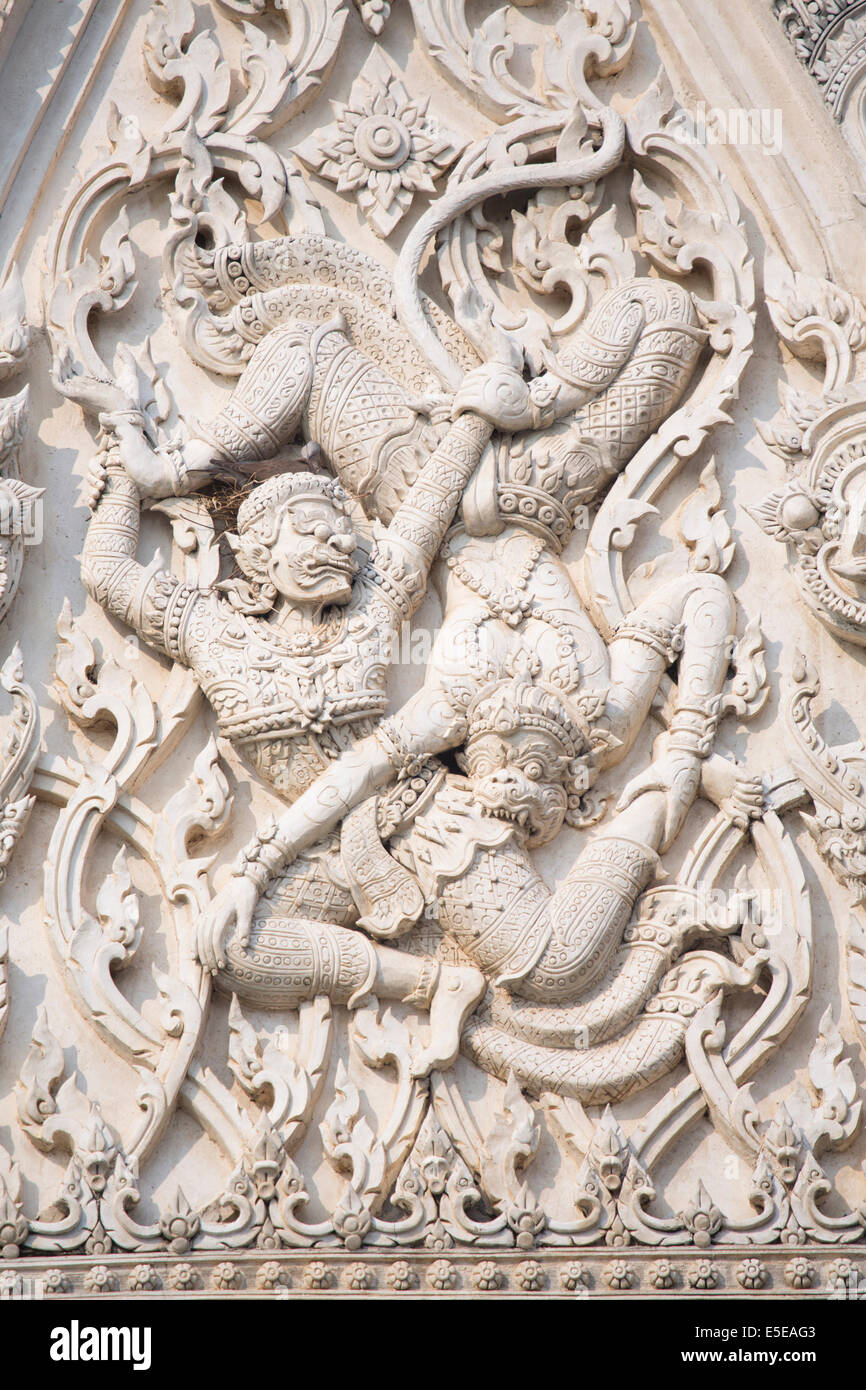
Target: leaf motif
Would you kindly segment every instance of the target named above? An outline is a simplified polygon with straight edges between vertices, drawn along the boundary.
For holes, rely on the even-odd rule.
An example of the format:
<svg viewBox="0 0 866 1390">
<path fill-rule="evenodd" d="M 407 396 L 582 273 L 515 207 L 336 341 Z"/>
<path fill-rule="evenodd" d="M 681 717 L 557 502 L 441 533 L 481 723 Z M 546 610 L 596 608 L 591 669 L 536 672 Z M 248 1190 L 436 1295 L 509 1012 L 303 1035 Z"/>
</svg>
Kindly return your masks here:
<svg viewBox="0 0 866 1390">
<path fill-rule="evenodd" d="M 65 1064 L 62 1048 L 49 1027 L 44 1005 L 39 1008 L 29 1051 L 22 1066 L 17 1087 L 19 1117 L 24 1125 L 31 1124 L 40 1125 L 46 1117 L 56 1111 L 55 1091 L 65 1071 Z"/>
<path fill-rule="evenodd" d="M 826 369 L 823 394 L 839 389 L 854 377 L 858 355 L 866 345 L 866 310 L 858 298 L 829 281 L 791 270 L 780 256 L 769 253 L 765 265 L 765 292 L 772 321 L 781 339 L 795 356 L 812 361 L 824 361 Z"/>
<path fill-rule="evenodd" d="M 627 498 L 610 506 L 607 511 L 609 530 L 609 543 L 612 549 L 619 551 L 626 551 L 633 542 L 639 522 L 649 516 L 658 514 L 658 510 L 651 504 L 635 499 Z"/>
<path fill-rule="evenodd" d="M 92 1107 L 78 1085 L 77 1073 L 60 1082 L 65 1074 L 65 1061 L 62 1048 L 49 1026 L 45 1007 L 40 1005 L 29 1051 L 22 1066 L 16 1088 L 16 1095 L 19 1123 L 35 1147 L 43 1151 L 50 1151 L 59 1147 L 71 1152 L 81 1145 L 88 1131 Z"/>
<path fill-rule="evenodd" d="M 262 1068 L 261 1051 L 258 1037 L 254 1029 L 244 1015 L 237 995 L 233 993 L 229 1013 L 229 1040 L 228 1063 L 233 1074 L 247 1094 L 255 1094 L 255 1078 Z"/>
<path fill-rule="evenodd" d="M 26 304 L 20 274 L 14 263 L 0 289 L 0 381 L 7 380 L 21 370 L 25 364 L 30 346 L 30 328 L 26 316 Z M 0 425 L 0 436 L 4 432 Z"/>
<path fill-rule="evenodd" d="M 636 231 L 640 250 L 669 273 L 676 273 L 678 266 L 678 257 L 686 241 L 674 219 L 668 212 L 663 199 L 649 187 L 637 169 L 633 176 L 630 193 L 632 205 L 635 211 Z"/>
<path fill-rule="evenodd" d="M 206 875 L 215 857 L 190 854 L 189 842 L 194 835 L 208 840 L 224 827 L 231 812 L 232 799 L 215 738 L 212 734 L 194 760 L 191 777 L 167 803 L 154 831 L 153 847 L 170 902 L 188 901 L 203 911 L 211 898 Z"/>
<path fill-rule="evenodd" d="M 828 1148 L 843 1149 L 852 1141 L 860 1126 L 862 1103 L 857 1099 L 858 1089 L 849 1060 L 843 1056 L 845 1044 L 834 1018 L 832 1008 L 829 1004 L 821 1019 L 818 1035 L 809 1057 L 808 1074 L 818 1102 L 814 1102 L 801 1086 L 787 1098 L 786 1105 L 793 1121 L 802 1132 L 812 1151 L 817 1154 Z"/>
<path fill-rule="evenodd" d="M 122 846 L 114 861 L 111 873 L 106 877 L 97 894 L 96 903 L 97 918 L 103 933 L 110 941 L 118 943 L 123 949 L 123 954 L 118 963 L 125 965 L 131 960 L 140 939 L 140 916 L 138 895 L 132 886 L 128 865 L 126 846 Z"/>
<path fill-rule="evenodd" d="M 83 705 L 96 694 L 96 685 L 92 677 L 96 666 L 96 655 L 93 645 L 80 624 L 80 620 L 73 618 L 70 600 L 65 598 L 56 626 L 59 639 L 55 661 L 55 688 L 66 711 L 76 720 L 80 717 Z"/>
<path fill-rule="evenodd" d="M 90 318 L 94 310 L 109 313 L 117 312 L 129 302 L 135 289 L 135 263 L 133 249 L 128 239 L 129 223 L 125 206 L 107 229 L 101 240 L 99 262 L 88 252 L 55 283 L 48 310 L 53 346 L 53 381 L 59 391 L 92 411 L 126 408 L 129 404 L 114 385 L 110 371 L 95 348 L 90 335 Z M 92 394 L 92 386 L 103 385 L 102 397 Z M 91 394 L 81 394 L 83 385 Z"/>
<path fill-rule="evenodd" d="M 680 536 L 690 550 L 690 569 L 708 573 L 723 573 L 730 565 L 735 549 L 732 533 L 721 509 L 722 495 L 716 472 L 715 460 L 711 459 L 701 473 L 698 488 L 684 504 L 676 516 Z"/>
<path fill-rule="evenodd" d="M 273 117 L 296 77 L 281 47 L 253 23 L 243 23 L 245 44 L 241 56 L 241 66 L 247 88 L 247 96 L 229 115 L 224 124 L 226 130 L 241 135 L 273 132 L 281 122 L 275 122 Z"/>
<path fill-rule="evenodd" d="M 146 73 L 151 84 L 160 94 L 168 94 L 179 85 L 183 94 L 174 114 L 169 117 L 163 129 L 163 137 L 190 127 L 202 138 L 212 133 L 221 123 L 228 104 L 231 73 L 218 44 L 209 32 L 200 33 L 190 40 L 194 25 L 194 13 L 188 0 L 156 0 L 150 15 L 145 35 L 144 52 Z"/>
<path fill-rule="evenodd" d="M 766 704 L 770 693 L 763 636 L 760 624 L 760 615 L 755 615 L 748 623 L 744 633 L 734 648 L 731 662 L 735 673 L 726 685 L 722 703 L 722 712 L 732 711 L 742 720 L 754 718 Z"/>
</svg>

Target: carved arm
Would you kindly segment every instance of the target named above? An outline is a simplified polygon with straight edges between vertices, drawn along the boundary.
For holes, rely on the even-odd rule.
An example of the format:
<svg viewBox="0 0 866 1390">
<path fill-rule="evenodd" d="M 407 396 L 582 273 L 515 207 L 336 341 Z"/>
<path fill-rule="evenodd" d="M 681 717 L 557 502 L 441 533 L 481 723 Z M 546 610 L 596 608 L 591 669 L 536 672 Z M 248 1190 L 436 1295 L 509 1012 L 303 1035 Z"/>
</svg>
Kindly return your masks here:
<svg viewBox="0 0 866 1390">
<path fill-rule="evenodd" d="M 83 548 L 81 570 L 83 583 L 87 591 L 103 608 L 134 627 L 135 597 L 147 572 L 135 558 L 139 538 L 140 500 L 137 486 L 126 472 L 117 455 L 113 453 L 109 457 L 101 493 L 95 505 Z"/>
<path fill-rule="evenodd" d="M 475 415 L 463 413 L 456 419 L 439 445 L 428 458 L 387 528 L 377 528 L 372 558 L 376 567 L 403 575 L 408 601 L 407 618 L 416 610 L 421 600 L 429 570 L 455 515 L 466 486 L 492 433 L 492 425 Z M 407 584 L 405 577 L 410 575 L 412 580 Z"/>
<path fill-rule="evenodd" d="M 170 650 L 167 636 L 166 617 L 176 591 L 182 588 L 188 598 L 191 592 L 174 574 L 162 568 L 161 556 L 148 568 L 136 560 L 140 521 L 140 497 L 138 488 L 121 463 L 118 450 L 111 449 L 99 498 L 95 504 L 82 552 L 81 573 L 85 588 L 100 606 L 140 633 L 148 643 L 176 657 L 179 653 Z"/>
<path fill-rule="evenodd" d="M 101 417 L 101 425 L 116 437 L 125 471 L 134 482 L 141 497 L 160 498 L 189 495 L 217 479 L 236 480 L 247 476 L 221 458 L 212 444 L 202 438 L 193 438 L 182 448 L 154 448 L 147 439 L 143 417 L 137 412 L 132 411 Z"/>
<path fill-rule="evenodd" d="M 299 853 L 323 840 L 354 807 L 399 776 L 410 775 L 420 761 L 459 744 L 465 735 L 465 718 L 448 697 L 442 688 L 421 689 L 371 734 L 340 755 L 286 811 L 242 852 L 234 873 L 252 878 L 260 893 L 277 873 Z"/>
</svg>

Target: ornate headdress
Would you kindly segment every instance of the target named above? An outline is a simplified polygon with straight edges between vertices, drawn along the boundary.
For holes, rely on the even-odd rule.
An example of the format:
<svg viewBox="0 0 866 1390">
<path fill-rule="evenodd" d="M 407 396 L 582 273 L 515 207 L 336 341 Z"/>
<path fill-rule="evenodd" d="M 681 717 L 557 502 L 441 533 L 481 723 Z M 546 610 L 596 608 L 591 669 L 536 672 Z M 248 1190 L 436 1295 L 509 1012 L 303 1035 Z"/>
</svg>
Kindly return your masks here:
<svg viewBox="0 0 866 1390">
<path fill-rule="evenodd" d="M 562 694 L 550 686 L 534 682 L 524 674 L 490 683 L 482 689 L 467 710 L 467 742 L 486 733 L 511 733 L 521 729 L 537 729 L 553 737 L 561 746 L 564 756 L 570 760 L 585 756 L 591 750 L 587 720 Z"/>
<path fill-rule="evenodd" d="M 253 490 L 240 506 L 237 515 L 237 530 L 239 535 L 243 535 L 256 525 L 270 509 L 280 507 L 290 499 L 305 495 L 324 498 L 342 509 L 349 509 L 349 497 L 337 480 L 325 475 L 308 472 L 278 474 L 262 483 Z"/>
<path fill-rule="evenodd" d="M 254 488 L 239 507 L 237 515 L 237 535 L 227 532 L 224 538 L 232 551 L 245 580 L 236 575 L 216 585 L 236 610 L 253 615 L 269 612 L 276 597 L 276 588 L 267 576 L 268 549 L 276 540 L 281 507 L 290 500 L 305 496 L 327 500 L 342 510 L 349 511 L 350 501 L 347 493 L 336 480 L 325 475 L 309 472 L 296 472 L 276 475 Z M 270 515 L 273 521 L 270 527 L 260 524 Z"/>
<path fill-rule="evenodd" d="M 567 797 L 566 822 L 574 828 L 584 828 L 597 822 L 604 813 L 606 801 L 596 797 L 591 788 L 597 776 L 594 753 L 617 742 L 609 733 L 592 725 L 604 706 L 604 695 L 595 691 L 588 691 L 574 698 L 546 683 L 533 681 L 524 670 L 485 686 L 468 705 L 466 745 L 487 733 L 509 734 L 524 729 L 536 729 L 554 738 L 562 750 L 562 762 L 559 775 Z"/>
</svg>

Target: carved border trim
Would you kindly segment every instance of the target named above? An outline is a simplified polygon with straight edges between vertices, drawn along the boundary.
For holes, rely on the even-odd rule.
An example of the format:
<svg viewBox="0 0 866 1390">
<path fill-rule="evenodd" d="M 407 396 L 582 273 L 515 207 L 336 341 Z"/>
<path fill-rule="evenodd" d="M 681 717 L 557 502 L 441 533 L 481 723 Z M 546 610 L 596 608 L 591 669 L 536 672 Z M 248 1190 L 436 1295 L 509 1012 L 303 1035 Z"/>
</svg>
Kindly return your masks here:
<svg viewBox="0 0 866 1390">
<path fill-rule="evenodd" d="M 694 1246 L 660 1253 L 627 1248 L 602 1253 L 582 1252 L 579 1261 L 570 1253 L 492 1252 L 470 1256 L 454 1250 L 355 1255 L 349 1252 L 259 1252 L 248 1254 L 190 1256 L 175 1260 L 156 1257 L 143 1261 L 135 1256 L 67 1257 L 59 1269 L 55 1258 L 27 1258 L 0 1263 L 0 1300 L 73 1297 L 80 1299 L 242 1297 L 294 1299 L 312 1296 L 433 1298 L 528 1297 L 623 1298 L 711 1298 L 722 1301 L 735 1297 L 861 1299 L 866 1295 L 866 1258 L 856 1260 L 815 1246 L 791 1246 L 773 1251 L 746 1246 L 710 1252 Z"/>
</svg>

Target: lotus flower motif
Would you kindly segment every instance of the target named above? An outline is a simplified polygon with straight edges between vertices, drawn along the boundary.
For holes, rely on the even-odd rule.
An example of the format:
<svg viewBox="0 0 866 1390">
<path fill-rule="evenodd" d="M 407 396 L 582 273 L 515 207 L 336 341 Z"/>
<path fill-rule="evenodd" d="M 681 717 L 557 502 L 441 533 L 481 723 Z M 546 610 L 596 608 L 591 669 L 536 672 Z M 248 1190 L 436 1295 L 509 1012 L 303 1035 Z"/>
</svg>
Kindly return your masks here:
<svg viewBox="0 0 866 1390">
<path fill-rule="evenodd" d="M 304 142 L 295 153 L 322 177 L 336 184 L 338 193 L 355 192 L 360 207 L 376 234 L 383 238 L 389 236 L 410 207 L 416 192 L 434 193 L 435 182 L 458 155 L 460 147 L 427 116 L 427 101 L 412 100 L 382 51 L 376 47 L 352 87 L 348 104 L 332 102 L 336 121 Z"/>
</svg>

